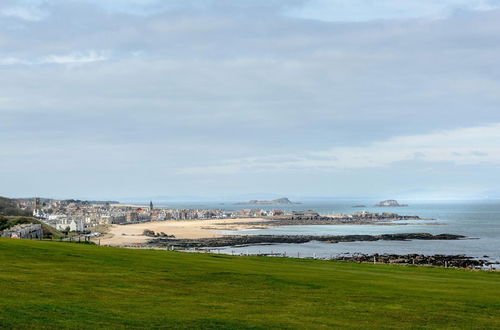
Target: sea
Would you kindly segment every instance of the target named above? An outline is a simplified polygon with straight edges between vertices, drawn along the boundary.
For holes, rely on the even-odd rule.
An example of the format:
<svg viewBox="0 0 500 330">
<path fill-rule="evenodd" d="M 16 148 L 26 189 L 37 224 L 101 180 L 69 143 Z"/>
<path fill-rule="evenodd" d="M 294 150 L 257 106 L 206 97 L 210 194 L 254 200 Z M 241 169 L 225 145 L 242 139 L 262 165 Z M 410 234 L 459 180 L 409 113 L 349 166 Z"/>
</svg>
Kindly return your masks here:
<svg viewBox="0 0 500 330">
<path fill-rule="evenodd" d="M 300 244 L 276 244 L 218 248 L 216 252 L 231 254 L 276 254 L 299 257 L 330 258 L 344 255 L 365 254 L 386 254 L 463 255 L 500 263 L 500 200 L 462 201 L 399 201 L 409 205 L 405 207 L 374 207 L 374 200 L 334 200 L 332 201 L 310 201 L 299 204 L 275 205 L 238 205 L 232 202 L 220 203 L 168 203 L 158 206 L 176 208 L 240 210 L 245 208 L 270 209 L 281 209 L 286 212 L 306 210 L 313 210 L 322 215 L 328 215 L 340 213 L 349 214 L 362 211 L 375 212 L 392 212 L 404 215 L 414 215 L 431 220 L 401 221 L 387 225 L 310 225 L 273 227 L 265 229 L 254 229 L 234 231 L 222 231 L 221 233 L 231 235 L 335 235 L 411 233 L 452 234 L 464 235 L 467 239 L 455 240 L 424 240 L 357 242 L 327 243 L 316 241 Z M 356 205 L 365 205 L 365 207 L 352 207 Z"/>
</svg>

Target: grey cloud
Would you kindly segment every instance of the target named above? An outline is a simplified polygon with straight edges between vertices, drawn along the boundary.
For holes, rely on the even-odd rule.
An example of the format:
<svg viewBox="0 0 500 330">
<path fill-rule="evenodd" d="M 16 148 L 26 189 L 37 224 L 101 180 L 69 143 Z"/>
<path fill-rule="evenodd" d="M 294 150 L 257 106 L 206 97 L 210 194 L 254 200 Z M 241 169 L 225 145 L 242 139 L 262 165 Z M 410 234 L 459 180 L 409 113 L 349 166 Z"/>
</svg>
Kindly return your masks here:
<svg viewBox="0 0 500 330">
<path fill-rule="evenodd" d="M 307 0 L 254 0 L 250 1 L 242 0 L 147 0 L 143 1 L 125 0 L 116 1 L 114 0 L 5 0 L 0 5 L 0 9 L 7 11 L 30 12 L 34 14 L 44 13 L 43 18 L 45 18 L 47 12 L 54 12 L 61 8 L 99 8 L 107 13 L 120 14 L 125 14 L 135 16 L 151 16 L 159 13 L 172 12 L 177 14 L 186 13 L 192 14 L 202 12 L 217 13 L 221 12 L 235 14 L 239 16 L 245 16 L 250 14 L 271 15 L 283 12 L 287 9 L 301 7 L 309 1 Z M 17 18 L 24 19 L 23 15 L 12 15 Z"/>
<path fill-rule="evenodd" d="M 126 153 L 130 150 L 141 150 L 131 163 L 131 173 L 139 176 L 141 159 L 166 165 L 164 171 L 151 164 L 150 172 L 162 176 L 173 167 L 191 166 L 200 161 L 215 165 L 218 160 L 297 153 L 334 147 L 361 145 L 396 136 L 500 121 L 498 106 L 500 99 L 500 76 L 498 38 L 500 31 L 500 11 L 461 13 L 444 20 L 381 21 L 360 23 L 330 23 L 284 17 L 278 13 L 290 2 L 218 2 L 209 9 L 189 10 L 188 6 L 142 15 L 106 10 L 90 3 L 58 1 L 41 6 L 50 13 L 46 19 L 37 22 L 21 21 L 5 16 L 0 18 L 0 146 L 8 149 L 14 163 L 22 163 L 27 153 L 16 154 L 16 150 L 47 149 L 40 166 L 53 162 L 78 168 L 78 164 L 60 156 L 70 149 L 74 159 L 84 162 L 86 156 L 78 156 L 78 149 L 91 150 L 105 165 L 126 164 L 115 176 L 128 174 Z M 102 55 L 105 61 L 65 64 L 60 61 L 49 63 L 43 59 L 59 59 L 89 55 Z M 166 175 L 173 185 L 180 185 L 183 180 L 194 182 L 193 176 L 177 178 Z M 250 3 L 255 7 L 242 11 L 240 6 Z M 14 171 L 15 166 L 3 167 L 4 171 Z M 114 150 L 120 150 L 124 153 L 114 156 Z M 110 182 L 120 181 L 113 177 Z"/>
</svg>

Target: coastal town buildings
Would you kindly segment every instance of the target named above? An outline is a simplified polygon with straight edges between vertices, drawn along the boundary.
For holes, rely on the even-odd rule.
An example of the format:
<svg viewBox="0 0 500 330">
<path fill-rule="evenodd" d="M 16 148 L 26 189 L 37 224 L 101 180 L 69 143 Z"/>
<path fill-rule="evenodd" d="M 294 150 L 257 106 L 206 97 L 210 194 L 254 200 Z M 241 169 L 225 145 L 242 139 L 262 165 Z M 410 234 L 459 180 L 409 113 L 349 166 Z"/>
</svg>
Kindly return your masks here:
<svg viewBox="0 0 500 330">
<path fill-rule="evenodd" d="M 41 224 L 20 224 L 11 228 L 0 233 L 0 237 L 12 238 L 27 239 L 43 239 L 43 230 Z"/>
<path fill-rule="evenodd" d="M 20 200 L 18 205 L 27 209 L 31 208 L 33 216 L 63 232 L 79 232 L 84 233 L 99 232 L 99 226 L 114 225 L 124 225 L 154 221 L 187 220 L 206 220 L 250 218 L 278 217 L 274 220 L 283 219 L 296 223 L 300 221 L 336 221 L 340 223 L 353 223 L 382 222 L 396 220 L 411 220 L 416 218 L 411 216 L 403 216 L 390 212 L 377 213 L 364 211 L 351 214 L 345 214 L 321 215 L 317 212 L 312 210 L 285 212 L 279 209 L 253 208 L 246 208 L 234 210 L 218 209 L 194 209 L 182 208 L 154 207 L 152 200 L 148 205 L 123 205 L 116 202 L 94 202 L 74 200 L 53 200 L 36 198 L 31 200 Z"/>
<path fill-rule="evenodd" d="M 93 202 L 69 200 L 65 201 L 47 200 L 36 198 L 37 199 L 23 201 L 23 207 L 28 209 L 32 208 L 33 216 L 62 231 L 89 232 L 93 231 L 96 226 L 117 224 L 122 225 L 152 221 L 187 220 L 199 220 L 256 217 L 278 216 L 284 214 L 283 210 L 246 209 L 232 211 L 221 209 L 191 209 L 169 208 L 155 208 L 152 201 L 146 206 L 142 206 L 122 205 L 118 203 Z"/>
</svg>

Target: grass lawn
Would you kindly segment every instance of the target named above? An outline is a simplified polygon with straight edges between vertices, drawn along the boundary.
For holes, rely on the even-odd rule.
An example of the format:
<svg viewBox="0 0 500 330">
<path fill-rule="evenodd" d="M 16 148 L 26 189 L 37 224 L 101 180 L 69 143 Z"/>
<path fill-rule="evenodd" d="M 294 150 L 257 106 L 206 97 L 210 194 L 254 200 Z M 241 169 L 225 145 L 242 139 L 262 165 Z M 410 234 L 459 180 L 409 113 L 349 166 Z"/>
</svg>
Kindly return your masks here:
<svg viewBox="0 0 500 330">
<path fill-rule="evenodd" d="M 0 328 L 226 328 L 236 329 L 293 328 L 483 328 L 500 328 L 500 273 L 420 267 L 344 263 L 325 261 L 259 257 L 240 257 L 160 251 L 132 250 L 56 242 L 0 239 Z"/>
</svg>

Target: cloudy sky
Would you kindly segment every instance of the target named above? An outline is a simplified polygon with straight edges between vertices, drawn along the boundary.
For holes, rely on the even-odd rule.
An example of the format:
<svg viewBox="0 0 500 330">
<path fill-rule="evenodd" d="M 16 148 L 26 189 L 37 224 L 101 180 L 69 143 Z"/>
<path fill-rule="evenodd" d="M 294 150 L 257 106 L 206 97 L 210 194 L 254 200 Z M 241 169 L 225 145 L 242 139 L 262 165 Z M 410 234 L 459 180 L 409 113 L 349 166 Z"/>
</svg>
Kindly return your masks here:
<svg viewBox="0 0 500 330">
<path fill-rule="evenodd" d="M 407 199 L 500 198 L 500 0 L 53 0 L 1 0 L 0 5 L 0 195 L 120 199 L 165 196 L 217 199 L 252 194 L 259 196 L 395 198 Z"/>
</svg>

